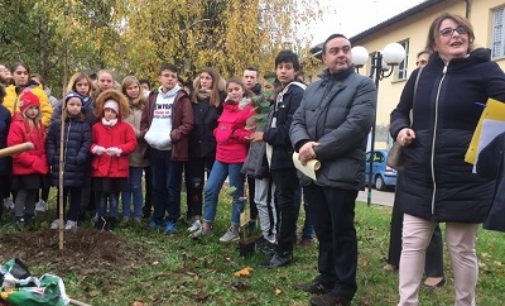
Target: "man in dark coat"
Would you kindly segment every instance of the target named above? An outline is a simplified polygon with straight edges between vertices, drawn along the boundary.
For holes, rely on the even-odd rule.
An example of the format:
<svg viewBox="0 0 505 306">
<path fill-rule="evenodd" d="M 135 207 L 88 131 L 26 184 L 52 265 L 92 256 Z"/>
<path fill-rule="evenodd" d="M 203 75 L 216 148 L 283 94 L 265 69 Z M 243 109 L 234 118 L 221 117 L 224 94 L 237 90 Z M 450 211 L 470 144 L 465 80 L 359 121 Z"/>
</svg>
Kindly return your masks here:
<svg viewBox="0 0 505 306">
<path fill-rule="evenodd" d="M 366 140 L 375 116 L 376 90 L 371 79 L 357 74 L 352 66 L 351 43 L 346 37 L 340 34 L 332 34 L 323 44 L 323 60 L 327 68 L 320 80 L 312 84 L 306 89 L 301 105 L 295 113 L 290 132 L 290 137 L 295 149 L 299 154 L 299 160 L 304 166 L 310 159 L 318 159 L 321 163 L 321 167 L 316 174 L 316 180 L 303 176 L 301 181 L 319 242 L 319 261 L 318 265 L 319 275 L 311 282 L 296 286 L 296 288 L 308 292 L 318 294 L 311 299 L 311 305 L 349 305 L 357 289 L 356 279 L 357 257 L 357 239 L 354 225 L 355 201 L 359 189 L 364 186 L 364 169 Z"/>
</svg>

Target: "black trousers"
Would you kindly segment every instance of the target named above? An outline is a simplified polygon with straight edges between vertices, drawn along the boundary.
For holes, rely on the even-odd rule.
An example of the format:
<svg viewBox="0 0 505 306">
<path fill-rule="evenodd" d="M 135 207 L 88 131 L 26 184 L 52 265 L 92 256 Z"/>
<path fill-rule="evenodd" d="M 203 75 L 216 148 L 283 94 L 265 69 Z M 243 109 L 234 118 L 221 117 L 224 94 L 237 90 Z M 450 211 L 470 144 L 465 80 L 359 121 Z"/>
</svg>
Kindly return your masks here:
<svg viewBox="0 0 505 306">
<path fill-rule="evenodd" d="M 435 227 L 431 241 L 426 251 L 425 275 L 428 277 L 444 277 L 443 268 L 443 247 L 442 234 L 438 223 Z M 399 267 L 399 264 L 402 247 L 403 218 L 404 214 L 399 204 L 395 202 L 393 207 L 391 219 L 391 224 L 389 246 L 388 257 L 387 262 L 395 267 Z"/>
<path fill-rule="evenodd" d="M 337 295 L 345 298 L 352 299 L 357 289 L 356 278 L 357 261 L 358 257 L 356 231 L 354 226 L 355 208 L 355 201 L 358 192 L 353 190 L 343 190 L 334 188 L 311 185 L 303 189 L 319 243 L 319 255 L 318 266 L 319 274 L 318 279 L 327 286 L 333 288 L 333 292 Z"/>
<path fill-rule="evenodd" d="M 78 221 L 81 209 L 82 189 L 81 187 L 63 187 L 63 210 L 66 211 L 67 202 L 67 198 L 70 197 L 70 206 L 65 219 L 73 221 Z M 59 191 L 58 189 L 57 202 L 56 219 L 59 218 L 59 208 L 60 202 L 59 195 Z"/>
<path fill-rule="evenodd" d="M 202 158 L 190 158 L 185 164 L 185 178 L 187 193 L 187 221 L 196 216 L 202 216 L 203 190 L 205 183 L 205 172 L 209 176 L 211 170 L 215 159 L 215 154 L 211 154 Z"/>
<path fill-rule="evenodd" d="M 256 220 L 258 217 L 258 210 L 256 204 L 254 200 L 255 194 L 255 177 L 250 175 L 247 175 L 247 179 L 248 191 L 249 198 L 250 216 L 251 220 Z"/>
<path fill-rule="evenodd" d="M 296 224 L 298 216 L 298 210 L 295 201 L 295 195 L 299 185 L 296 170 L 294 169 L 272 170 L 271 172 L 271 176 L 276 188 L 274 194 L 278 217 L 278 227 L 276 252 L 280 254 L 289 254 L 293 252 L 293 247 L 296 242 Z"/>
</svg>

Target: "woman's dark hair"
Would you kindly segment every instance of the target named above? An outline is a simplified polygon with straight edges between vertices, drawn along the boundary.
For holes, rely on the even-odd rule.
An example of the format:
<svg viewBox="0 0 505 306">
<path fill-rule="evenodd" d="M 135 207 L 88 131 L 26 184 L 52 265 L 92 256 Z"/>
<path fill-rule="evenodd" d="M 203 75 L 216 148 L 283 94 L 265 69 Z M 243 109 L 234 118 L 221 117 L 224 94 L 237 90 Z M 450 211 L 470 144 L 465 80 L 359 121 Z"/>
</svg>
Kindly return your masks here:
<svg viewBox="0 0 505 306">
<path fill-rule="evenodd" d="M 211 67 L 207 67 L 201 71 L 199 75 L 196 79 L 194 83 L 192 84 L 194 88 L 192 96 L 192 103 L 198 103 L 198 94 L 201 88 L 200 81 L 200 76 L 202 73 L 206 73 L 210 75 L 212 79 L 212 85 L 209 98 L 209 103 L 215 107 L 219 107 L 221 100 L 219 88 L 220 76 L 219 72 L 215 69 Z"/>
<path fill-rule="evenodd" d="M 11 73 L 14 74 L 14 72 L 17 68 L 21 66 L 22 67 L 24 67 L 27 71 L 29 75 L 30 73 L 30 68 L 25 63 L 21 62 L 17 62 L 13 64 L 10 69 Z"/>
<path fill-rule="evenodd" d="M 254 94 L 251 90 L 247 88 L 241 78 L 235 77 L 231 77 L 226 83 L 226 92 L 228 89 L 228 87 L 230 83 L 234 83 L 239 85 L 242 89 L 245 97 L 251 98 L 255 95 Z"/>
<path fill-rule="evenodd" d="M 465 29 L 468 34 L 469 42 L 468 48 L 467 52 L 470 52 L 473 48 L 473 43 L 475 38 L 473 28 L 469 20 L 461 16 L 446 12 L 439 16 L 434 20 L 430 26 L 427 39 L 426 45 L 426 49 L 433 50 L 431 51 L 435 52 L 436 37 L 440 36 L 439 30 L 440 32 L 440 27 L 443 21 L 447 19 L 451 19 L 457 24 Z"/>
</svg>

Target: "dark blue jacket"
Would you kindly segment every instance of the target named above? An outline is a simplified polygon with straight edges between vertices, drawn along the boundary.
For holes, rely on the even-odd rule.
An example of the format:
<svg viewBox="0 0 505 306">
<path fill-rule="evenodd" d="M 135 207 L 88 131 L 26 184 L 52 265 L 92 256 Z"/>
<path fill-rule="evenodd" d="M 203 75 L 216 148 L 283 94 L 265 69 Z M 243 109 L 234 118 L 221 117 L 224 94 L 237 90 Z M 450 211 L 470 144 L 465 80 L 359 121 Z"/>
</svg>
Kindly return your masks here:
<svg viewBox="0 0 505 306">
<path fill-rule="evenodd" d="M 305 91 L 305 85 L 300 83 L 301 86 L 291 82 L 286 89 L 278 93 L 276 100 L 272 105 L 268 116 L 269 120 L 265 129 L 263 138 L 266 143 L 272 146 L 272 158 L 270 166 L 270 170 L 287 169 L 294 168 L 292 157 L 294 150 L 290 138 L 289 133 L 294 114 L 300 105 Z M 272 127 L 272 121 L 275 121 L 275 127 Z"/>
<path fill-rule="evenodd" d="M 490 54 L 488 49 L 477 49 L 465 58 L 451 60 L 446 67 L 439 55 L 435 53 L 423 70 L 419 80 L 413 111 L 413 129 L 417 138 L 412 143 L 404 148 L 405 168 L 401 176 L 401 188 L 397 188 L 396 195 L 404 212 L 417 217 L 438 222 L 461 222 L 478 223 L 483 221 L 490 207 L 495 181 L 472 173 L 472 165 L 464 162 L 464 157 L 483 109 L 482 105 L 489 97 L 505 101 L 505 75 L 496 63 L 490 61 Z M 394 140 L 401 129 L 410 126 L 409 114 L 413 101 L 414 84 L 418 71 L 415 70 L 406 84 L 397 107 L 392 113 L 390 131 Z"/>
<path fill-rule="evenodd" d="M 2 105 L 0 105 L 0 149 L 7 147 L 7 138 L 11 121 L 11 116 L 9 111 Z M 4 158 L 0 158 L 0 175 L 10 175 L 12 171 L 12 164 L 11 157 L 6 157 Z"/>
<path fill-rule="evenodd" d="M 86 168 L 91 141 L 91 128 L 88 122 L 79 118 L 70 118 L 65 124 L 64 128 L 65 132 L 64 137 L 64 160 L 65 164 L 64 173 L 64 187 L 80 187 L 84 182 L 85 176 L 88 171 Z M 48 161 L 52 169 L 52 184 L 58 187 L 59 171 L 60 137 L 60 132 L 61 120 L 56 120 L 51 123 L 48 134 L 47 139 L 46 149 Z"/>
</svg>

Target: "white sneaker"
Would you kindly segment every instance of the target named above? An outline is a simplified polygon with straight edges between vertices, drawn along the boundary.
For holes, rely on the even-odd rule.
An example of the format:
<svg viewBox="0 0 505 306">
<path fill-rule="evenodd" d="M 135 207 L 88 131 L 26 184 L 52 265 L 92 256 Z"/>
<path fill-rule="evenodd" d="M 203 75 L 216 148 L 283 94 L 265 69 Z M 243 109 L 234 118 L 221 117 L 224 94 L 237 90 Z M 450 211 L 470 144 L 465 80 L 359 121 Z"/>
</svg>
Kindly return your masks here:
<svg viewBox="0 0 505 306">
<path fill-rule="evenodd" d="M 193 224 L 189 227 L 188 227 L 187 231 L 191 233 L 196 232 L 196 231 L 201 229 L 202 228 L 202 224 L 200 220 L 198 219 L 193 222 Z"/>
<path fill-rule="evenodd" d="M 227 231 L 219 240 L 220 242 L 227 243 L 237 241 L 240 239 L 239 233 L 238 226 L 234 225 L 231 225 Z"/>
<path fill-rule="evenodd" d="M 75 221 L 67 220 L 67 222 L 65 226 L 65 230 L 71 230 L 78 229 L 78 226 L 77 221 Z"/>
<path fill-rule="evenodd" d="M 14 202 L 13 201 L 10 197 L 6 197 L 8 198 L 4 198 L 3 201 L 4 207 L 9 210 L 13 210 L 15 206 Z"/>
<path fill-rule="evenodd" d="M 54 229 L 59 229 L 60 223 L 60 219 L 56 219 L 51 223 L 50 228 L 51 229 L 56 230 Z"/>
<path fill-rule="evenodd" d="M 35 208 L 35 212 L 44 212 L 48 210 L 48 205 L 44 200 L 40 200 L 36 203 Z"/>
</svg>

